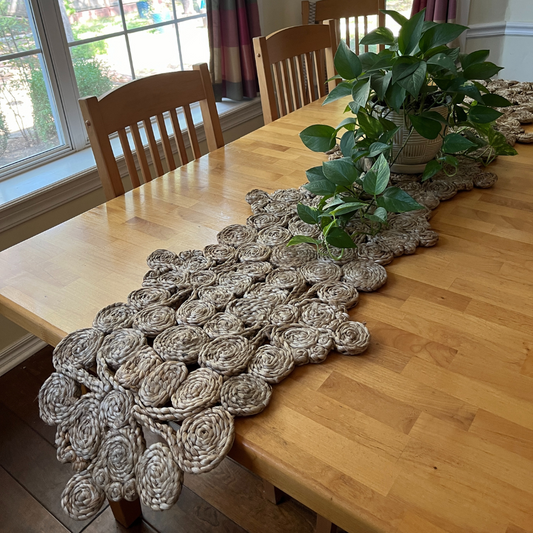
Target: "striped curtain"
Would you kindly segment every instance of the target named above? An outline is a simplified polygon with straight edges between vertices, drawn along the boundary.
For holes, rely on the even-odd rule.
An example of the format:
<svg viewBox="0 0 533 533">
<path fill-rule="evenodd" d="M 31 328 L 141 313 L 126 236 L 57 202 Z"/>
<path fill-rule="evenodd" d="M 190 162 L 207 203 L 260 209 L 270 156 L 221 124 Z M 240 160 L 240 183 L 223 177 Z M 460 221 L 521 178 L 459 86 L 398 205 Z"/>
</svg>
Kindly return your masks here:
<svg viewBox="0 0 533 533">
<path fill-rule="evenodd" d="M 206 0 L 210 51 L 210 69 L 216 100 L 220 101 L 223 96 L 235 100 L 241 100 L 245 97 L 253 98 L 257 96 L 258 85 L 252 41 L 253 37 L 260 36 L 259 14 L 257 0 Z"/>
<path fill-rule="evenodd" d="M 443 22 L 455 22 L 456 18 L 457 4 L 457 0 L 414 0 L 413 3 L 411 16 L 426 8 L 425 21 Z"/>
</svg>

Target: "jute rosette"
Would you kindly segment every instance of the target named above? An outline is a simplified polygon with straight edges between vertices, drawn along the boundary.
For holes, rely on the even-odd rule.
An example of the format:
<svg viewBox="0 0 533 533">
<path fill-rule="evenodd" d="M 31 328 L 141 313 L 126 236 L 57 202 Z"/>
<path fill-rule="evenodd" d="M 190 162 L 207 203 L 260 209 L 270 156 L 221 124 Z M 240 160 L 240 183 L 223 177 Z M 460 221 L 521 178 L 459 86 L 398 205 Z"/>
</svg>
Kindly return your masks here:
<svg viewBox="0 0 533 533">
<path fill-rule="evenodd" d="M 432 193 L 428 191 L 423 190 L 411 195 L 418 203 L 431 210 L 435 210 L 440 204 L 440 200 Z"/>
<path fill-rule="evenodd" d="M 347 321 L 340 324 L 336 329 L 334 333 L 334 339 L 336 350 L 340 353 L 346 355 L 357 355 L 363 353 L 368 348 L 370 341 L 370 333 L 364 324 L 352 321 Z"/>
<path fill-rule="evenodd" d="M 157 279 L 157 284 L 156 286 L 164 288 L 171 291 L 178 291 L 187 288 L 187 274 L 176 270 L 170 270 L 160 274 Z"/>
<path fill-rule="evenodd" d="M 368 242 L 362 244 L 358 246 L 357 251 L 357 257 L 362 260 L 369 260 L 377 263 L 381 265 L 385 265 L 389 264 L 393 261 L 394 257 L 394 253 L 387 248 L 389 247 L 382 247 L 374 242 Z"/>
<path fill-rule="evenodd" d="M 345 306 L 348 310 L 358 304 L 359 294 L 353 283 L 337 281 L 335 282 L 327 282 L 315 285 L 313 288 L 316 292 L 316 296 L 322 301 L 330 304 L 334 306 Z"/>
<path fill-rule="evenodd" d="M 306 280 L 311 283 L 317 283 L 331 281 L 336 281 L 340 279 L 342 272 L 339 266 L 331 262 L 323 260 L 315 260 L 307 263 L 301 267 L 300 271 Z"/>
<path fill-rule="evenodd" d="M 296 205 L 286 204 L 288 203 L 277 201 L 272 201 L 264 205 L 263 210 L 266 214 L 267 213 L 273 214 L 279 216 L 283 216 L 290 215 L 296 213 Z"/>
<path fill-rule="evenodd" d="M 217 281 L 218 285 L 226 287 L 232 290 L 235 296 L 242 296 L 246 291 L 253 283 L 253 279 L 245 274 L 240 273 L 236 272 L 226 272 L 218 275 Z"/>
<path fill-rule="evenodd" d="M 470 191 L 474 186 L 473 178 L 471 174 L 463 171 L 461 162 L 458 170 L 455 175 L 446 178 L 456 187 L 457 191 Z"/>
<path fill-rule="evenodd" d="M 262 214 L 252 215 L 247 219 L 247 224 L 253 227 L 258 231 L 263 229 L 269 226 L 277 224 L 284 225 L 279 223 L 285 217 L 280 217 L 272 214 L 266 213 L 260 213 Z"/>
<path fill-rule="evenodd" d="M 52 362 L 55 369 L 59 371 L 70 368 L 77 369 L 87 369 L 94 366 L 96 359 L 96 354 L 102 343 L 104 338 L 103 332 L 94 328 L 84 328 L 73 332 L 69 334 L 60 341 L 54 350 Z M 69 376 L 75 379 L 77 377 Z"/>
<path fill-rule="evenodd" d="M 411 213 L 403 213 L 390 218 L 388 223 L 390 229 L 399 230 L 397 231 L 404 232 L 418 231 L 421 229 L 426 229 L 431 227 L 425 216 L 418 214 L 414 214 L 414 211 L 412 215 Z"/>
<path fill-rule="evenodd" d="M 288 229 L 293 235 L 301 235 L 316 238 L 320 235 L 320 229 L 317 225 L 309 224 L 301 220 L 292 220 L 289 222 Z"/>
<path fill-rule="evenodd" d="M 271 255 L 270 262 L 275 266 L 285 268 L 299 268 L 311 261 L 316 260 L 317 256 L 316 247 L 305 243 L 291 246 L 281 245 L 273 247 Z"/>
<path fill-rule="evenodd" d="M 253 214 L 259 214 L 264 212 L 264 206 L 268 204 L 271 200 L 264 199 L 260 199 L 249 205 Z"/>
<path fill-rule="evenodd" d="M 451 182 L 445 179 L 437 179 L 433 178 L 432 180 L 428 180 L 424 185 L 424 190 L 428 191 L 432 193 L 441 201 L 445 201 L 450 199 L 454 197 L 457 193 L 457 187 Z"/>
<path fill-rule="evenodd" d="M 232 246 L 236 248 L 246 243 L 250 243 L 255 241 L 257 237 L 257 232 L 254 227 L 236 224 L 235 224 L 225 227 L 222 231 L 217 234 L 218 243 Z"/>
<path fill-rule="evenodd" d="M 297 287 L 301 287 L 305 285 L 306 281 L 303 275 L 298 270 L 286 269 L 275 269 L 266 277 L 266 284 L 283 289 L 293 289 Z"/>
<path fill-rule="evenodd" d="M 179 325 L 167 329 L 157 336 L 154 341 L 153 348 L 159 355 L 163 361 L 180 361 L 187 364 L 196 363 L 200 349 L 210 339 L 207 335 L 200 327 L 191 325 Z"/>
<path fill-rule="evenodd" d="M 229 312 L 221 312 L 214 315 L 203 327 L 204 332 L 211 338 L 215 338 L 224 335 L 238 335 L 243 333 L 245 329 L 243 321 L 233 314 Z"/>
<path fill-rule="evenodd" d="M 279 304 L 274 307 L 269 316 L 269 320 L 270 324 L 278 326 L 295 323 L 299 321 L 300 313 L 300 309 L 295 305 L 291 303 L 287 303 L 285 304 Z"/>
<path fill-rule="evenodd" d="M 228 335 L 214 338 L 207 344 L 203 346 L 198 357 L 198 362 L 200 366 L 209 368 L 225 376 L 232 376 L 241 373 L 246 369 L 255 349 L 248 339 L 238 335 Z"/>
<path fill-rule="evenodd" d="M 178 499 L 181 492 L 183 481 L 183 472 L 175 460 L 169 447 L 165 444 L 161 442 L 156 442 L 146 449 L 136 465 L 135 470 L 137 489 L 142 503 L 154 510 L 161 511 L 170 509 Z"/>
<path fill-rule="evenodd" d="M 180 270 L 184 272 L 191 273 L 200 271 L 207 270 L 215 265 L 215 260 L 204 256 L 201 251 L 202 255 L 194 255 L 183 260 L 180 264 Z"/>
<path fill-rule="evenodd" d="M 212 270 L 202 270 L 194 272 L 189 272 L 187 276 L 187 282 L 191 287 L 198 288 L 206 286 L 210 286 L 215 284 L 217 278 L 217 274 Z"/>
<path fill-rule="evenodd" d="M 121 387 L 109 392 L 102 400 L 99 407 L 99 421 L 101 428 L 113 428 L 117 429 L 125 426 L 131 423 L 131 419 L 132 415 L 131 411 L 134 402 L 133 393 Z"/>
<path fill-rule="evenodd" d="M 237 248 L 237 253 L 238 259 L 242 262 L 262 262 L 267 261 L 270 255 L 271 251 L 269 247 L 264 244 L 253 242 L 255 243 L 247 243 L 242 245 Z"/>
<path fill-rule="evenodd" d="M 272 247 L 272 246 L 283 245 L 289 242 L 293 235 L 288 229 L 282 226 L 278 225 L 273 225 L 265 228 L 259 231 L 257 238 L 258 242 L 264 245 Z"/>
<path fill-rule="evenodd" d="M 247 275 L 255 281 L 264 281 L 265 277 L 272 271 L 272 267 L 271 263 L 262 261 L 258 261 L 254 262 L 240 263 L 235 266 L 235 272 Z"/>
<path fill-rule="evenodd" d="M 208 287 L 203 287 L 198 290 L 198 299 L 212 303 L 217 311 L 225 308 L 228 303 L 233 299 L 234 295 L 232 288 L 229 286 L 206 286 Z"/>
<path fill-rule="evenodd" d="M 217 466 L 225 457 L 231 448 L 234 438 L 234 425 L 233 416 L 222 407 L 218 406 L 203 411 L 184 420 L 179 437 L 178 446 L 180 452 L 178 456 L 178 463 L 181 469 L 187 473 L 198 474 L 208 472 Z"/>
<path fill-rule="evenodd" d="M 367 292 L 372 292 L 378 289 L 386 283 L 387 279 L 386 269 L 382 265 L 370 260 L 359 259 L 343 265 L 342 270 L 342 281 L 353 284 L 358 291 Z"/>
<path fill-rule="evenodd" d="M 61 503 L 62 507 L 69 517 L 75 520 L 86 520 L 95 516 L 99 511 L 105 500 L 105 492 L 94 483 L 90 470 L 86 470 L 82 472 L 74 475 L 68 482 L 61 496 Z"/>
<path fill-rule="evenodd" d="M 170 291 L 159 287 L 146 287 L 132 291 L 128 296 L 127 303 L 131 305 L 137 309 L 141 309 L 147 306 L 155 304 L 167 305 L 167 302 L 171 299 L 171 295 Z"/>
<path fill-rule="evenodd" d="M 188 374 L 188 370 L 184 363 L 177 361 L 166 361 L 152 369 L 150 373 L 143 379 L 138 393 L 139 399 L 144 405 L 154 407 L 161 406 L 167 403 L 180 384 L 184 381 Z"/>
<path fill-rule="evenodd" d="M 309 363 L 319 363 L 324 361 L 333 346 L 332 334 L 330 330 L 301 324 L 292 324 L 284 326 L 275 327 L 271 334 L 271 343 L 275 346 L 289 350 L 296 365 L 299 366 Z"/>
<path fill-rule="evenodd" d="M 220 398 L 220 393 L 224 379 L 222 375 L 208 368 L 199 368 L 189 374 L 182 384 L 178 388 L 171 398 L 172 404 L 175 410 L 175 415 L 177 420 L 182 420 L 218 403 Z"/>
<path fill-rule="evenodd" d="M 269 201 L 270 201 L 270 196 L 266 191 L 258 189 L 253 189 L 246 194 L 245 199 L 248 204 L 253 204 L 260 200 Z"/>
<path fill-rule="evenodd" d="M 148 256 L 147 261 L 148 266 L 152 269 L 163 267 L 172 266 L 177 256 L 174 252 L 168 250 L 162 249 L 157 249 Z"/>
<path fill-rule="evenodd" d="M 395 258 L 404 255 L 410 255 L 415 253 L 418 243 L 417 234 L 413 232 L 407 233 L 396 230 L 387 230 L 380 233 L 369 241 L 369 242 L 377 244 L 381 249 L 391 251 Z"/>
<path fill-rule="evenodd" d="M 345 248 L 343 249 L 331 246 L 329 248 L 330 253 L 335 257 L 334 263 L 341 266 L 353 260 L 357 259 L 357 248 Z M 358 245 L 366 241 L 366 236 L 361 234 L 358 238 L 354 238 L 354 242 Z"/>
<path fill-rule="evenodd" d="M 158 354 L 149 346 L 138 348 L 133 355 L 116 371 L 115 378 L 120 385 L 134 391 L 138 390 L 142 381 L 154 368 L 163 363 Z"/>
<path fill-rule="evenodd" d="M 475 188 L 490 188 L 494 186 L 498 179 L 498 177 L 495 173 L 489 172 L 485 172 L 481 171 L 474 176 L 473 181 Z"/>
<path fill-rule="evenodd" d="M 215 306 L 211 302 L 203 300 L 190 300 L 179 307 L 176 313 L 176 322 L 179 324 L 184 324 L 200 326 L 204 324 L 214 316 L 216 312 Z"/>
<path fill-rule="evenodd" d="M 131 328 L 125 328 L 114 331 L 105 337 L 99 349 L 98 353 L 102 355 L 110 369 L 116 370 L 139 348 L 147 344 L 145 335 L 139 330 Z"/>
<path fill-rule="evenodd" d="M 68 416 L 72 407 L 77 401 L 81 393 L 80 387 L 73 379 L 60 373 L 53 372 L 47 379 L 41 387 L 38 396 L 40 417 L 47 425 L 57 425 Z"/>
<path fill-rule="evenodd" d="M 272 392 L 272 388 L 266 381 L 259 377 L 252 374 L 241 374 L 227 379 L 222 387 L 220 404 L 233 416 L 249 416 L 257 414 L 263 411 L 267 406 L 270 400 Z"/>
<path fill-rule="evenodd" d="M 233 262 L 236 258 L 236 251 L 234 247 L 229 245 L 221 244 L 214 244 L 208 245 L 204 248 L 204 256 L 213 260 L 218 264 L 221 264 Z"/>
<path fill-rule="evenodd" d="M 286 301 L 289 295 L 289 290 L 280 288 L 272 285 L 268 285 L 264 283 L 258 283 L 251 287 L 245 294 L 244 299 L 250 298 L 257 299 L 264 299 L 269 301 L 276 305 L 283 303 Z"/>
<path fill-rule="evenodd" d="M 276 191 L 270 195 L 271 200 L 274 201 L 284 202 L 288 204 L 296 204 L 300 202 L 304 197 L 304 193 L 299 189 L 293 188 L 287 189 L 280 189 Z"/>
<path fill-rule="evenodd" d="M 175 325 L 176 323 L 176 313 L 171 307 L 159 305 L 153 305 L 143 309 L 136 314 L 133 323 L 133 327 L 149 337 L 154 337 L 166 329 Z"/>
<path fill-rule="evenodd" d="M 93 322 L 93 327 L 99 329 L 104 333 L 110 333 L 117 329 L 128 328 L 132 326 L 134 318 L 137 312 L 136 306 L 118 302 L 108 306 L 98 312 Z"/>
<path fill-rule="evenodd" d="M 159 281 L 159 276 L 165 272 L 171 271 L 169 267 L 166 268 L 149 270 L 144 274 L 142 283 L 142 287 L 158 287 L 170 290 L 175 286 L 173 285 L 166 286 Z"/>
<path fill-rule="evenodd" d="M 344 308 L 335 307 L 318 299 L 306 299 L 297 304 L 301 311 L 300 316 L 300 321 L 308 325 L 320 328 L 333 328 L 338 323 L 349 319 L 348 314 L 346 313 Z"/>
<path fill-rule="evenodd" d="M 280 382 L 288 376 L 293 370 L 295 366 L 291 351 L 281 347 L 266 344 L 262 346 L 256 351 L 251 360 L 248 369 L 249 373 L 258 377 L 271 384 L 275 384 Z"/>
<path fill-rule="evenodd" d="M 265 325 L 269 320 L 269 316 L 277 301 L 276 298 L 270 297 L 249 297 L 245 298 L 234 300 L 228 304 L 226 309 L 227 313 L 233 315 L 242 323 L 249 327 Z"/>
<path fill-rule="evenodd" d="M 426 229 L 418 232 L 417 234 L 419 241 L 420 246 L 425 247 L 431 247 L 436 245 L 439 239 L 439 234 L 435 231 L 430 229 Z"/>
</svg>

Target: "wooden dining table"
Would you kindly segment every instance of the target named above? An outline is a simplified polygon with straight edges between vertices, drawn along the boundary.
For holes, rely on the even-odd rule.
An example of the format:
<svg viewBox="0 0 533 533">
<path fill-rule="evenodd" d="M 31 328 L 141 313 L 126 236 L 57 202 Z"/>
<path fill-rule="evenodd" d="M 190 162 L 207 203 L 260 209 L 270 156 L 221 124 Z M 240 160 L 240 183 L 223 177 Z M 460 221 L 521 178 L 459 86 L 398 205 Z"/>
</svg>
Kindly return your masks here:
<svg viewBox="0 0 533 533">
<path fill-rule="evenodd" d="M 352 319 L 366 323 L 372 335 L 367 353 L 351 357 L 332 353 L 325 363 L 300 367 L 274 389 L 270 406 L 260 415 L 236 419 L 236 439 L 230 455 L 246 467 L 348 532 L 457 533 L 533 533 L 533 146 L 520 145 L 516 157 L 501 158 L 489 168 L 500 177 L 494 188 L 463 192 L 438 207 L 430 225 L 441 234 L 437 245 L 397 259 L 387 267 L 389 281 L 376 293 L 361 294 L 359 304 L 349 312 Z M 345 101 L 323 106 L 318 101 L 251 133 L 214 152 L 0 253 L 0 313 L 54 346 L 68 333 L 91 325 L 97 312 L 111 303 L 125 301 L 131 291 L 140 287 L 146 270 L 146 256 L 161 247 L 177 252 L 216 243 L 218 231 L 232 223 L 244 223 L 251 212 L 244 195 L 256 187 L 269 192 L 304 184 L 306 169 L 320 164 L 326 156 L 306 150 L 297 133 L 315 122 L 334 125 L 341 121 Z"/>
</svg>

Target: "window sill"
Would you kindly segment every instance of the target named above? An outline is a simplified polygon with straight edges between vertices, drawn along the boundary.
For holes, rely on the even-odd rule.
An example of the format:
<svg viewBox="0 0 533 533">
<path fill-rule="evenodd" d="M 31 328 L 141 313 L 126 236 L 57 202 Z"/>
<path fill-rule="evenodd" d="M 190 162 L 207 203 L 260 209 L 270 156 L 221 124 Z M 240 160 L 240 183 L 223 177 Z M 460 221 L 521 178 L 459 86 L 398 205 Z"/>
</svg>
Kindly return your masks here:
<svg viewBox="0 0 533 533">
<path fill-rule="evenodd" d="M 81 151 L 73 153 L 37 168 L 0 182 L 0 233 L 73 200 L 99 189 L 101 185 L 91 148 L 87 148 Z M 217 105 L 223 132 L 262 115 L 260 97 L 244 102 L 222 102 Z M 197 126 L 197 135 L 200 142 L 206 138 L 201 123 Z"/>
</svg>

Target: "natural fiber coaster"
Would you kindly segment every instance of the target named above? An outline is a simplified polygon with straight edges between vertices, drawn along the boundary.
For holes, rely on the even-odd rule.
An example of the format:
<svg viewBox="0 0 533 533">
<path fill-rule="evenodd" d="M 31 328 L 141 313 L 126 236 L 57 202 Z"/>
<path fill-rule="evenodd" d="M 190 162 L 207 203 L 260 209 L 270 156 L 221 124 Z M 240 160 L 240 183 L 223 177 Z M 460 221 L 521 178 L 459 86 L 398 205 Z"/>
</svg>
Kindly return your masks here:
<svg viewBox="0 0 533 533">
<path fill-rule="evenodd" d="M 337 281 L 333 282 L 327 282 L 320 284 L 314 286 L 318 298 L 324 302 L 336 306 L 344 306 L 349 309 L 353 307 L 357 304 L 359 298 L 359 294 L 353 283 Z"/>
<path fill-rule="evenodd" d="M 187 283 L 192 287 L 196 289 L 201 287 L 210 286 L 215 284 L 217 278 L 217 274 L 212 270 L 201 270 L 193 272 L 189 272 L 186 277 Z"/>
<path fill-rule="evenodd" d="M 316 283 L 339 280 L 341 276 L 342 272 L 340 267 L 332 262 L 321 260 L 309 261 L 301 267 L 301 273 L 308 282 L 312 283 Z"/>
<path fill-rule="evenodd" d="M 140 386 L 142 381 L 154 368 L 163 363 L 158 354 L 149 345 L 136 350 L 132 356 L 116 371 L 115 378 L 119 384 L 126 388 L 137 391 Z"/>
<path fill-rule="evenodd" d="M 219 286 L 223 286 L 228 288 L 232 290 L 235 296 L 242 296 L 247 289 L 252 285 L 253 281 L 251 277 L 241 273 L 235 272 L 228 272 L 219 274 L 217 281 Z"/>
<path fill-rule="evenodd" d="M 190 373 L 172 396 L 171 400 L 174 408 L 177 420 L 182 420 L 218 403 L 223 382 L 223 376 L 209 368 L 200 368 Z"/>
<path fill-rule="evenodd" d="M 237 299 L 229 303 L 226 309 L 227 313 L 235 316 L 240 322 L 249 327 L 256 326 L 262 326 L 268 323 L 270 313 L 275 305 L 277 300 L 273 297 L 245 297 L 247 298 Z M 228 334 L 232 334 L 230 331 Z"/>
<path fill-rule="evenodd" d="M 271 325 L 279 326 L 298 322 L 300 315 L 300 309 L 296 305 L 289 303 L 285 304 L 277 304 L 271 312 L 269 316 L 269 321 Z"/>
<path fill-rule="evenodd" d="M 138 394 L 139 399 L 144 405 L 153 407 L 162 406 L 168 402 L 171 396 L 177 389 L 180 384 L 184 381 L 188 374 L 188 370 L 184 363 L 177 361 L 166 361 L 151 370 L 151 371 L 142 381 Z"/>
<path fill-rule="evenodd" d="M 333 346 L 332 334 L 330 330 L 299 324 L 292 324 L 287 326 L 275 327 L 271 334 L 271 341 L 273 345 L 290 351 L 296 365 L 299 366 L 309 363 L 319 363 L 324 361 Z"/>
<path fill-rule="evenodd" d="M 300 320 L 307 325 L 319 328 L 334 328 L 339 321 L 344 321 L 349 319 L 348 315 L 345 310 L 338 307 L 334 307 L 330 304 L 324 302 L 319 299 L 306 299 L 297 304 L 301 311 Z"/>
<path fill-rule="evenodd" d="M 159 287 L 146 287 L 132 291 L 128 296 L 128 303 L 137 309 L 141 309 L 149 305 L 157 304 L 166 305 L 171 298 L 171 294 L 170 291 Z"/>
<path fill-rule="evenodd" d="M 376 244 L 372 242 L 368 242 L 359 245 L 357 249 L 357 255 L 359 259 L 372 261 L 381 265 L 386 265 L 391 263 L 394 258 L 393 252 L 388 249 L 384 249 Z"/>
<path fill-rule="evenodd" d="M 271 263 L 262 261 L 253 262 L 240 263 L 235 266 L 235 272 L 247 275 L 255 281 L 264 281 L 266 275 L 272 271 L 272 267 Z"/>
<path fill-rule="evenodd" d="M 204 248 L 204 255 L 209 258 L 213 260 L 218 264 L 222 264 L 234 261 L 236 258 L 236 251 L 234 247 L 229 245 L 221 244 L 214 244 L 208 245 Z"/>
<path fill-rule="evenodd" d="M 133 406 L 134 400 L 132 393 L 122 388 L 111 390 L 102 400 L 99 407 L 99 421 L 100 425 L 103 429 L 112 428 L 120 428 L 130 424 L 132 415 L 131 410 Z"/>
<path fill-rule="evenodd" d="M 233 416 L 249 416 L 257 414 L 264 410 L 267 406 L 270 400 L 272 392 L 271 386 L 264 380 L 252 374 L 241 374 L 227 379 L 222 387 L 220 404 Z"/>
<path fill-rule="evenodd" d="M 254 227 L 236 224 L 225 227 L 222 231 L 217 234 L 217 239 L 219 244 L 225 244 L 236 248 L 243 244 L 254 242 L 257 236 L 257 232 Z"/>
<path fill-rule="evenodd" d="M 84 328 L 73 332 L 69 334 L 60 341 L 53 352 L 53 365 L 56 370 L 61 371 L 64 369 L 87 369 L 95 366 L 96 354 L 103 341 L 104 335 L 102 331 L 92 328 Z M 76 375 L 66 374 L 76 380 Z"/>
<path fill-rule="evenodd" d="M 169 267 L 173 266 L 176 258 L 177 257 L 175 253 L 168 250 L 162 249 L 158 249 L 153 252 L 148 256 L 147 261 L 149 268 L 153 269 L 161 267 Z"/>
<path fill-rule="evenodd" d="M 111 369 L 115 370 L 127 360 L 136 349 L 146 345 L 146 337 L 141 331 L 131 328 L 126 328 L 114 331 L 105 337 L 102 344 L 99 349 L 99 354 L 101 354 L 107 364 Z"/>
<path fill-rule="evenodd" d="M 133 327 L 139 330 L 145 335 L 149 337 L 154 337 L 166 329 L 176 324 L 176 312 L 171 307 L 159 305 L 152 305 L 138 312 L 135 316 L 133 323 Z"/>
<path fill-rule="evenodd" d="M 292 289 L 296 287 L 300 287 L 304 286 L 306 281 L 302 274 L 297 270 L 290 270 L 276 269 L 269 274 L 266 279 L 266 284 L 269 285 L 284 289 Z"/>
<path fill-rule="evenodd" d="M 261 200 L 268 201 L 270 201 L 270 195 L 265 191 L 258 189 L 253 189 L 253 190 L 247 193 L 245 197 L 246 202 L 251 205 Z"/>
<path fill-rule="evenodd" d="M 198 363 L 203 367 L 207 367 L 225 376 L 230 376 L 238 374 L 245 370 L 255 350 L 252 344 L 247 339 L 237 335 L 226 335 L 228 336 L 218 337 L 212 340 L 202 348 L 198 357 Z"/>
<path fill-rule="evenodd" d="M 299 189 L 293 188 L 287 189 L 280 189 L 271 194 L 270 197 L 272 201 L 283 202 L 289 204 L 298 204 L 302 200 L 304 196 L 303 192 Z"/>
<path fill-rule="evenodd" d="M 38 397 L 40 418 L 48 425 L 56 425 L 62 422 L 68 415 L 72 407 L 78 399 L 81 393 L 80 387 L 73 379 L 60 373 L 53 372 L 47 379 L 42 386 L 39 391 Z"/>
<path fill-rule="evenodd" d="M 490 188 L 494 186 L 498 179 L 498 177 L 495 173 L 491 172 L 480 172 L 474 176 L 473 180 L 475 188 Z"/>
<path fill-rule="evenodd" d="M 210 338 L 214 338 L 225 335 L 235 335 L 242 334 L 245 328 L 243 322 L 233 314 L 229 312 L 221 312 L 216 314 L 204 325 L 203 330 Z"/>
<path fill-rule="evenodd" d="M 190 300 L 178 308 L 176 312 L 176 320 L 178 324 L 184 324 L 200 326 L 204 324 L 214 316 L 216 312 L 215 306 L 211 302 L 203 300 Z"/>
<path fill-rule="evenodd" d="M 370 335 L 368 330 L 364 324 L 347 320 L 349 321 L 344 322 L 335 330 L 334 337 L 335 346 L 338 352 L 345 355 L 357 355 L 363 353 L 367 349 L 370 342 Z"/>
<path fill-rule="evenodd" d="M 271 384 L 275 384 L 280 382 L 290 374 L 294 368 L 294 361 L 290 351 L 279 347 L 267 344 L 262 346 L 255 352 L 249 365 L 248 371 L 252 374 Z"/>
<path fill-rule="evenodd" d="M 426 229 L 421 231 L 417 233 L 419 240 L 420 246 L 425 247 L 431 247 L 436 245 L 439 239 L 439 234 L 435 231 L 430 229 Z"/>
<path fill-rule="evenodd" d="M 283 268 L 299 268 L 311 261 L 316 260 L 317 256 L 316 248 L 308 244 L 302 243 L 300 244 L 291 246 L 281 245 L 273 247 L 270 261 L 275 266 Z"/>
<path fill-rule="evenodd" d="M 301 220 L 297 219 L 298 220 L 292 220 L 289 222 L 288 229 L 293 235 L 299 235 L 308 236 L 314 238 L 318 237 L 320 234 L 320 229 L 317 225 L 309 224 Z"/>
<path fill-rule="evenodd" d="M 289 295 L 289 291 L 272 285 L 268 285 L 264 283 L 258 283 L 250 288 L 244 295 L 244 299 L 251 298 L 257 299 L 258 298 L 262 298 L 271 302 L 276 305 L 285 302 Z"/>
<path fill-rule="evenodd" d="M 178 499 L 181 492 L 183 481 L 183 473 L 174 459 L 173 455 L 168 446 L 161 442 L 156 442 L 146 449 L 137 464 L 135 470 L 137 488 L 142 503 L 154 510 L 162 511 L 170 509 Z"/>
<path fill-rule="evenodd" d="M 282 226 L 278 225 L 273 225 L 265 228 L 259 231 L 257 238 L 258 242 L 264 245 L 269 246 L 273 246 L 286 244 L 292 237 L 292 233 L 286 228 Z"/>
<path fill-rule="evenodd" d="M 220 310 L 225 308 L 228 303 L 232 300 L 234 296 L 233 291 L 230 286 L 206 286 L 208 287 L 203 287 L 198 290 L 198 299 L 209 302 L 214 305 L 216 310 Z"/>
<path fill-rule="evenodd" d="M 61 504 L 63 509 L 69 517 L 75 520 L 86 520 L 92 518 L 97 514 L 105 500 L 105 492 L 95 485 L 90 471 L 84 471 L 74 475 L 68 482 L 61 496 Z"/>
<path fill-rule="evenodd" d="M 264 244 L 256 243 L 255 242 L 241 245 L 236 249 L 238 258 L 242 262 L 250 262 L 261 261 L 259 262 L 267 261 L 270 255 L 271 251 L 269 247 Z"/>
<path fill-rule="evenodd" d="M 114 303 L 99 311 L 93 322 L 93 327 L 99 329 L 105 333 L 110 333 L 116 329 L 127 328 L 131 327 L 134 317 L 137 312 L 137 308 L 132 305 L 121 303 Z"/>
<path fill-rule="evenodd" d="M 153 348 L 159 355 L 163 361 L 171 360 L 178 361 L 188 364 L 196 363 L 200 349 L 209 339 L 205 332 L 199 327 L 191 325 L 179 325 L 167 329 L 158 335 L 154 341 Z"/>
<path fill-rule="evenodd" d="M 372 261 L 359 259 L 346 264 L 342 266 L 343 281 L 353 284 L 357 290 L 365 292 L 371 292 L 377 290 L 386 283 L 387 277 L 386 269 L 381 265 Z"/>
<path fill-rule="evenodd" d="M 231 448 L 234 438 L 234 426 L 233 417 L 223 407 L 212 407 L 184 420 L 179 437 L 178 444 L 179 453 L 178 458 L 178 463 L 181 469 L 187 473 L 199 474 L 211 471 L 223 460 Z"/>
</svg>

